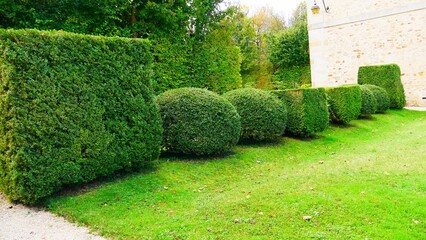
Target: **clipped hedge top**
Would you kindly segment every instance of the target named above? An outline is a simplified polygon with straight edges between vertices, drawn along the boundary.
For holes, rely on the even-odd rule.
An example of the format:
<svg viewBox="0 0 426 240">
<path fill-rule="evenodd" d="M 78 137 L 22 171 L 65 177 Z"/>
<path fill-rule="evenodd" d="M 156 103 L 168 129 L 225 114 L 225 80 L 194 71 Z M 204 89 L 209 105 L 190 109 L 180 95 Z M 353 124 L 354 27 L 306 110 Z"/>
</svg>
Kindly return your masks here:
<svg viewBox="0 0 426 240">
<path fill-rule="evenodd" d="M 240 117 L 232 104 L 224 98 L 213 92 L 204 89 L 194 88 L 181 88 L 167 91 L 157 96 L 157 102 L 160 108 L 160 114 L 163 121 L 163 126 L 164 130 L 163 137 L 163 147 L 170 152 L 187 154 L 202 155 L 219 154 L 229 150 L 237 143 L 240 137 L 241 128 Z"/>
<path fill-rule="evenodd" d="M 233 104 L 241 117 L 241 123 L 242 127 L 241 138 L 243 140 L 266 141 L 273 141 L 280 138 L 285 129 L 287 121 L 287 112 L 284 104 L 275 96 L 266 91 L 252 88 L 244 88 L 231 91 L 224 94 L 223 96 Z"/>
<path fill-rule="evenodd" d="M 58 31 L 49 32 L 33 30 L 0 30 L 0 173 L 0 188 L 11 199 L 31 204 L 66 185 L 90 181 L 100 176 L 105 176 L 121 169 L 137 169 L 149 163 L 158 157 L 161 139 L 161 122 L 155 105 L 150 76 L 152 57 L 149 51 L 149 42 L 144 40 L 99 37 L 75 34 Z"/>
</svg>

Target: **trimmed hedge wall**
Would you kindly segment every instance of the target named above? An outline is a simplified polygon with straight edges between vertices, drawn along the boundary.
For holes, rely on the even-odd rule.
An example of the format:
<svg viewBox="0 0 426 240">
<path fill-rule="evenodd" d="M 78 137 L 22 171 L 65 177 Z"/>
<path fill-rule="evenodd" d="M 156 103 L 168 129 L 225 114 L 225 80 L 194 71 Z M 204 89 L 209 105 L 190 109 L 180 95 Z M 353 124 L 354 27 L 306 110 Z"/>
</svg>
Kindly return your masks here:
<svg viewBox="0 0 426 240">
<path fill-rule="evenodd" d="M 59 32 L 44 32 L 33 30 L 0 30 L 0 188 L 10 200 L 31 204 L 66 185 L 87 182 L 101 176 L 106 176 L 118 170 L 127 169 L 138 169 L 149 164 L 159 156 L 162 129 L 160 116 L 156 107 L 150 80 L 152 59 L 147 41 L 132 39 L 97 37 Z"/>
<path fill-rule="evenodd" d="M 330 115 L 331 121 L 338 123 L 348 123 L 353 120 L 357 119 L 361 112 L 362 102 L 360 86 L 358 85 L 348 85 L 344 86 L 330 88 L 326 88 L 327 99 L 329 106 Z"/>
<path fill-rule="evenodd" d="M 406 102 L 403 84 L 402 85 L 401 78 L 401 74 L 400 67 L 395 64 L 390 64 L 386 65 L 364 66 L 359 68 L 358 75 L 358 83 L 363 85 L 364 84 L 370 84 L 378 86 L 384 88 L 388 92 L 390 99 L 390 108 L 401 109 L 405 106 Z"/>
<path fill-rule="evenodd" d="M 305 89 L 284 90 L 276 91 L 271 91 L 276 95 L 285 103 L 288 111 L 288 122 L 286 132 L 291 135 L 302 137 L 308 137 L 313 135 L 314 133 L 323 131 L 328 127 L 329 121 L 329 115 L 325 91 L 323 88 L 309 88 Z"/>
<path fill-rule="evenodd" d="M 241 118 L 241 136 L 240 140 L 247 141 L 275 141 L 281 137 L 286 127 L 287 119 L 287 113 L 285 105 L 275 96 L 266 91 L 252 88 L 244 88 L 231 91 L 223 95 L 223 96 L 233 104 Z"/>
<path fill-rule="evenodd" d="M 360 85 L 366 87 L 373 93 L 373 94 L 377 102 L 377 106 L 376 113 L 383 113 L 390 108 L 390 101 L 388 93 L 383 88 L 373 85 L 365 84 L 367 85 Z"/>
<path fill-rule="evenodd" d="M 163 138 L 163 147 L 167 151 L 174 153 L 201 155 L 207 155 L 224 153 L 229 150 L 238 143 L 241 131 L 241 125 L 240 118 L 234 106 L 224 98 L 213 92 L 204 89 L 194 88 L 182 88 L 167 91 L 159 95 L 156 99 L 159 106 L 164 129 Z"/>
<path fill-rule="evenodd" d="M 371 90 L 370 89 L 370 88 L 364 85 L 360 85 L 360 86 L 362 101 L 361 115 L 370 115 L 376 113 L 377 109 L 377 101 L 375 96 Z"/>
</svg>

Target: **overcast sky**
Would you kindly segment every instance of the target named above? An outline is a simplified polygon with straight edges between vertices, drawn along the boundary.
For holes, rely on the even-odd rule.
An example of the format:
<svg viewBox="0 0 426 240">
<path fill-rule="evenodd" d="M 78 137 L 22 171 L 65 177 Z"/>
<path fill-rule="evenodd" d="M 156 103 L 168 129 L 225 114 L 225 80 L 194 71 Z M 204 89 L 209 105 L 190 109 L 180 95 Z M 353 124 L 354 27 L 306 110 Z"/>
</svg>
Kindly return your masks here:
<svg viewBox="0 0 426 240">
<path fill-rule="evenodd" d="M 251 12 L 255 11 L 256 8 L 259 8 L 263 6 L 269 6 L 273 8 L 276 13 L 284 17 L 289 17 L 296 8 L 303 0 L 230 0 L 233 2 L 240 3 L 240 5 L 245 5 L 249 6 Z"/>
</svg>

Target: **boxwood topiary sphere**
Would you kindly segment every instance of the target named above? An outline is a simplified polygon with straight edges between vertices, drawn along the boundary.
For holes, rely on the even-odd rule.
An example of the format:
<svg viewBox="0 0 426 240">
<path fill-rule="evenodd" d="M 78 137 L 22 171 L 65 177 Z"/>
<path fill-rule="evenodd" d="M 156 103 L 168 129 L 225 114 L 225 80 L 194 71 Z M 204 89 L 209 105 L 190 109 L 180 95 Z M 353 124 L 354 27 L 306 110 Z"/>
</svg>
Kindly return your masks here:
<svg viewBox="0 0 426 240">
<path fill-rule="evenodd" d="M 156 100 L 159 107 L 164 129 L 163 138 L 163 147 L 169 152 L 186 154 L 203 155 L 219 154 L 227 151 L 237 144 L 239 140 L 241 129 L 240 117 L 232 104 L 224 98 L 215 93 L 207 90 L 195 88 L 181 88 L 168 91 L 158 96 Z"/>
<path fill-rule="evenodd" d="M 362 102 L 361 113 L 361 115 L 370 115 L 376 113 L 377 109 L 377 102 L 376 98 L 373 93 L 368 86 L 362 85 L 360 85 Z"/>
<path fill-rule="evenodd" d="M 260 141 L 272 141 L 278 139 L 283 134 L 286 127 L 287 119 L 287 112 L 284 103 L 275 96 L 268 92 L 262 90 L 249 88 L 244 88 L 231 91 L 222 95 L 234 105 L 241 117 L 241 125 L 242 129 L 241 134 L 241 140 Z"/>
<path fill-rule="evenodd" d="M 385 89 L 381 87 L 375 85 L 365 84 L 366 85 L 361 85 L 367 87 L 373 94 L 375 96 L 377 103 L 377 108 L 376 113 L 383 113 L 390 108 L 390 99 L 389 95 Z"/>
</svg>

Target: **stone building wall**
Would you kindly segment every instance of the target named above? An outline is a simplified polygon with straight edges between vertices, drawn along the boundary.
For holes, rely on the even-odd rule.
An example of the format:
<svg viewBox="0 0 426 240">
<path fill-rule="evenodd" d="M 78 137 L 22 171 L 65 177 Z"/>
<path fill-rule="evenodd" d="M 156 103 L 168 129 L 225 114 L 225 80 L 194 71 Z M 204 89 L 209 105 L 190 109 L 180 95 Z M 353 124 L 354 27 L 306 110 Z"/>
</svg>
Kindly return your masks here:
<svg viewBox="0 0 426 240">
<path fill-rule="evenodd" d="M 334 86 L 357 83 L 357 74 L 359 66 L 395 63 L 401 67 L 402 76 L 401 77 L 405 90 L 408 106 L 419 106 L 426 107 L 426 0 L 368 0 L 355 2 L 347 0 L 324 0 L 331 10 L 326 14 L 321 0 L 316 2 L 321 8 L 321 12 L 314 16 L 309 10 L 313 4 L 314 0 L 307 0 L 309 25 L 309 33 L 311 57 L 312 81 L 314 87 Z"/>
</svg>

